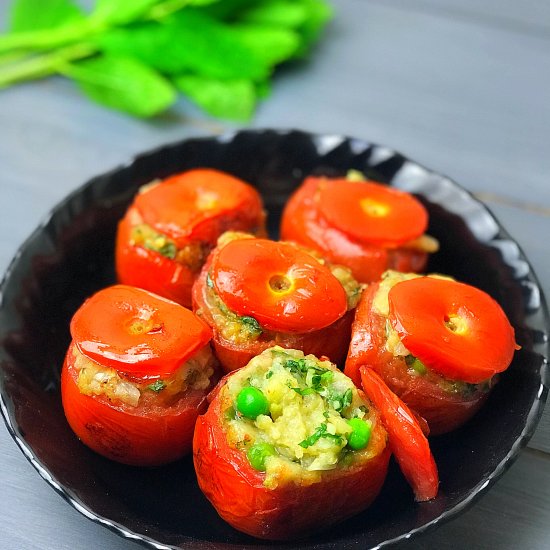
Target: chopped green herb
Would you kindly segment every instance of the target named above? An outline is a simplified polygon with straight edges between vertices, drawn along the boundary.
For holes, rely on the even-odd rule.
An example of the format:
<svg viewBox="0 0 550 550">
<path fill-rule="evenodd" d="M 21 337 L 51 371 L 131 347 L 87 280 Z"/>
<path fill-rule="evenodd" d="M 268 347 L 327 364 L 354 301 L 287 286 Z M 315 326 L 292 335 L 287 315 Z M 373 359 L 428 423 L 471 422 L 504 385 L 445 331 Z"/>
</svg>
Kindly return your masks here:
<svg viewBox="0 0 550 550">
<path fill-rule="evenodd" d="M 208 288 L 213 288 L 214 286 L 213 280 L 212 279 L 209 272 L 208 274 L 207 272 L 206 279 L 206 284 Z"/>
<path fill-rule="evenodd" d="M 338 412 L 342 411 L 351 404 L 352 398 L 352 390 L 348 389 L 342 394 L 334 394 L 330 396 L 330 402 L 333 408 Z"/>
<path fill-rule="evenodd" d="M 170 259 L 175 259 L 177 251 L 175 243 L 168 241 L 164 239 L 158 239 L 162 242 L 157 242 L 148 240 L 144 242 L 144 246 L 149 249 L 155 251 L 164 256 Z"/>
<path fill-rule="evenodd" d="M 408 355 L 405 357 L 405 361 L 407 365 L 419 374 L 422 375 L 426 374 L 427 370 L 426 366 L 419 359 L 412 355 Z"/>
<path fill-rule="evenodd" d="M 157 393 L 161 391 L 166 387 L 166 383 L 162 380 L 158 379 L 160 380 L 157 380 L 153 383 L 147 386 L 147 388 Z"/>
<path fill-rule="evenodd" d="M 241 316 L 240 320 L 251 332 L 256 333 L 260 333 L 260 335 L 263 331 L 260 325 L 256 319 L 252 317 L 248 316 Z"/>
<path fill-rule="evenodd" d="M 290 388 L 291 389 L 303 397 L 303 396 L 310 395 L 316 393 L 314 389 L 312 388 L 308 388 L 302 389 L 298 387 L 293 387 L 289 386 Z"/>
<path fill-rule="evenodd" d="M 299 443 L 300 447 L 307 448 L 315 444 L 321 437 L 331 439 L 332 439 L 340 444 L 343 440 L 342 436 L 336 434 L 332 434 L 327 431 L 327 423 L 322 423 L 315 431 L 312 435 L 308 437 Z"/>
<path fill-rule="evenodd" d="M 271 370 L 267 372 L 265 377 L 266 379 L 270 379 L 273 375 L 274 374 L 272 370 Z"/>
</svg>

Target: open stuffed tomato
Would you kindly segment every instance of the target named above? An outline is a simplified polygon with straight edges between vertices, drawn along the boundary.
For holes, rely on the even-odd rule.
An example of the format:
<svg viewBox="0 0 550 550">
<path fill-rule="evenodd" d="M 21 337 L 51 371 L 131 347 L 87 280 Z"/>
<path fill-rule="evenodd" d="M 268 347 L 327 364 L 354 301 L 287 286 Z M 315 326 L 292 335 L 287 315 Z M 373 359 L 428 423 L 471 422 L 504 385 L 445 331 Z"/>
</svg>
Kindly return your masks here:
<svg viewBox="0 0 550 550">
<path fill-rule="evenodd" d="M 138 288 L 117 284 L 100 291 L 87 300 L 74 315 L 71 324 L 72 340 L 62 369 L 61 388 L 64 411 L 70 426 L 84 444 L 107 458 L 130 465 L 155 466 L 173 461 L 190 452 L 196 418 L 206 407 L 206 396 L 218 379 L 218 366 L 209 345 L 211 334 L 209 328 L 189 310 L 177 304 Z"/>
<path fill-rule="evenodd" d="M 226 376 L 215 391 L 207 412 L 198 418 L 193 445 L 194 462 L 199 486 L 222 518 L 235 528 L 256 537 L 275 540 L 301 537 L 324 529 L 367 508 L 377 495 L 385 479 L 390 454 L 386 432 L 382 425 L 376 408 L 355 385 L 330 362 L 298 351 L 275 347 L 266 350 L 243 368 Z"/>
<path fill-rule="evenodd" d="M 265 214 L 259 193 L 250 185 L 228 174 L 211 169 L 195 169 L 170 177 L 163 181 L 144 186 L 138 194 L 119 225 L 116 243 L 116 271 L 120 282 L 149 290 L 187 306 L 191 306 L 191 287 L 205 260 L 220 234 L 227 230 L 247 231 L 259 235 L 265 235 Z"/>
<path fill-rule="evenodd" d="M 214 349 L 223 367 L 227 372 L 244 366 L 252 358 L 273 345 L 302 350 L 306 353 L 328 356 L 333 362 L 343 364 L 349 343 L 353 311 L 359 299 L 362 288 L 353 278 L 349 269 L 324 263 L 322 259 L 294 244 L 254 238 L 243 233 L 226 233 L 220 238 L 218 246 L 211 254 L 193 288 L 193 310 L 212 327 Z"/>
<path fill-rule="evenodd" d="M 299 243 L 320 251 L 327 260 L 350 267 L 355 278 L 364 283 L 378 280 L 383 272 L 388 269 L 417 272 L 422 271 L 426 265 L 428 254 L 438 250 L 438 242 L 425 234 L 428 221 L 427 211 L 419 201 L 409 194 L 372 181 L 342 178 L 332 179 L 320 177 L 308 177 L 288 201 L 282 216 L 281 229 L 281 238 Z"/>
<path fill-rule="evenodd" d="M 356 383 L 360 383 L 359 369 L 361 365 L 374 369 L 403 401 L 427 421 L 432 435 L 448 432 L 460 426 L 475 414 L 485 401 L 500 372 L 510 365 L 516 346 L 513 329 L 501 308 L 490 296 L 478 289 L 442 276 L 420 276 L 389 271 L 380 282 L 369 285 L 357 309 L 345 371 Z"/>
</svg>

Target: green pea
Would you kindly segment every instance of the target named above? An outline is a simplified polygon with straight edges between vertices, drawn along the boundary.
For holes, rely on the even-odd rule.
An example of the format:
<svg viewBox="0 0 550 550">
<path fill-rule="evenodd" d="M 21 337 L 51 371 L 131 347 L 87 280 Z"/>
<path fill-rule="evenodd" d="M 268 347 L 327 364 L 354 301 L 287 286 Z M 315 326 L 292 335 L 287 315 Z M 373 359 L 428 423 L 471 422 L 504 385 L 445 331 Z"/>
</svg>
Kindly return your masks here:
<svg viewBox="0 0 550 550">
<path fill-rule="evenodd" d="M 372 424 L 370 421 L 366 421 L 359 418 L 353 418 L 348 420 L 348 424 L 352 427 L 352 433 L 348 437 L 348 446 L 354 450 L 360 450 L 364 448 L 368 445 L 371 435 Z"/>
<path fill-rule="evenodd" d="M 255 387 L 250 386 L 242 389 L 237 396 L 236 403 L 238 411 L 245 417 L 254 420 L 261 414 L 269 414 L 269 402 L 263 393 Z"/>
<path fill-rule="evenodd" d="M 275 456 L 277 452 L 274 446 L 268 443 L 258 443 L 249 448 L 247 452 L 247 457 L 250 463 L 253 468 L 259 471 L 265 471 L 266 468 L 265 465 L 266 458 L 270 456 Z"/>
</svg>

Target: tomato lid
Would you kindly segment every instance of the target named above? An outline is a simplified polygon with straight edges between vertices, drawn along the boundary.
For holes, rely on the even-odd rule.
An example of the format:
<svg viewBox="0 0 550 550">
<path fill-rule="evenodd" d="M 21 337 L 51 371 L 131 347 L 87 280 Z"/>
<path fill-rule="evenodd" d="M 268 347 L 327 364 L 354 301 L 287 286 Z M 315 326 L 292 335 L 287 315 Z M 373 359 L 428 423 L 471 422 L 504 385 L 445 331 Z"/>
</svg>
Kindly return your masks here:
<svg viewBox="0 0 550 550">
<path fill-rule="evenodd" d="M 327 267 L 321 264 L 311 255 L 289 243 L 271 241 L 263 239 L 241 239 L 232 241 L 217 251 L 213 259 L 212 268 L 212 277 L 215 288 L 221 299 L 231 310 L 240 315 L 254 317 L 262 327 L 269 330 L 295 332 L 309 332 L 323 328 L 331 324 L 344 315 L 347 309 L 347 301 L 346 294 L 341 284 Z"/>
<path fill-rule="evenodd" d="M 116 285 L 101 290 L 85 301 L 72 318 L 70 329 L 73 340 L 80 351 L 89 358 L 101 364 L 133 377 L 144 378 L 168 376 L 172 374 L 190 357 L 209 342 L 211 335 L 209 327 L 189 310 L 176 303 L 141 289 L 124 285 Z"/>
<path fill-rule="evenodd" d="M 511 362 L 516 346 L 513 328 L 498 303 L 486 293 L 469 285 L 450 280 L 427 277 L 421 277 L 397 283 L 390 290 L 388 296 L 390 321 L 406 348 L 427 366 L 447 378 L 472 383 L 479 383 L 506 369 Z"/>
<path fill-rule="evenodd" d="M 328 222 L 343 232 L 360 241 L 387 246 L 397 246 L 421 236 L 427 230 L 428 214 L 423 205 L 410 194 L 384 185 L 369 181 L 352 181 L 345 179 L 320 179 L 318 198 L 318 207 L 321 214 Z"/>
<path fill-rule="evenodd" d="M 195 169 L 170 177 L 138 194 L 135 199 L 134 204 L 139 211 L 145 223 L 175 240 L 189 237 L 197 231 L 204 231 L 203 225 L 243 208 L 247 216 L 251 216 L 250 209 L 261 213 L 261 200 L 258 193 L 252 186 L 233 176 L 213 169 Z M 214 236 L 206 235 L 215 239 L 219 232 L 216 226 Z"/>
</svg>

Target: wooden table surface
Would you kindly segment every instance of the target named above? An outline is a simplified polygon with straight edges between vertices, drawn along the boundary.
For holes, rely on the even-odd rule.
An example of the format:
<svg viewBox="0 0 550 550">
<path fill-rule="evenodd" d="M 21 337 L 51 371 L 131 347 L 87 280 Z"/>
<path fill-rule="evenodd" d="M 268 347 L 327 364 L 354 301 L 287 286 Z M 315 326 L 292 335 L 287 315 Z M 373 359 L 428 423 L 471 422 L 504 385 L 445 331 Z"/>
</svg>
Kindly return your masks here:
<svg viewBox="0 0 550 550">
<path fill-rule="evenodd" d="M 351 135 L 391 146 L 430 168 L 447 174 L 484 200 L 527 254 L 547 296 L 550 292 L 550 3 L 542 0 L 333 0 L 337 15 L 310 61 L 280 70 L 275 79 L 272 96 L 261 106 L 251 126 L 289 128 Z M 149 122 L 135 120 L 88 103 L 69 82 L 58 78 L 0 91 L 0 271 L 4 270 L 19 245 L 56 202 L 90 177 L 121 164 L 138 152 L 185 137 L 218 133 L 232 126 L 205 117 L 182 99 L 171 115 Z M 531 442 L 511 468 L 483 498 L 461 516 L 435 530 L 402 546 L 407 548 L 532 549 L 550 548 L 550 412 L 545 413 Z M 138 547 L 83 517 L 63 500 L 39 476 L 1 425 L 0 430 L 0 550 L 103 548 L 130 550 Z M 5 20 L 8 2 L 0 0 L 0 25 Z"/>
</svg>

